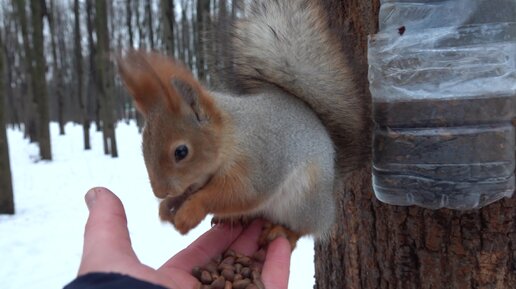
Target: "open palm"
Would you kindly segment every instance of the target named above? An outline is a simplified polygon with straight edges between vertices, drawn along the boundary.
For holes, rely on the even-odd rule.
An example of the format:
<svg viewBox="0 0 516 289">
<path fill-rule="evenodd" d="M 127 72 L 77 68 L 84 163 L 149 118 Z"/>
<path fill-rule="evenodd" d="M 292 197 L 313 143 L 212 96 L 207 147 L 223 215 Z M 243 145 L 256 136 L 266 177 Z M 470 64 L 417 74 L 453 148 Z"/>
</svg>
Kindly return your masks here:
<svg viewBox="0 0 516 289">
<path fill-rule="evenodd" d="M 262 222 L 257 220 L 245 229 L 237 225 L 230 226 L 222 224 L 217 225 L 205 233 L 186 248 L 171 258 L 158 269 L 154 269 L 140 262 L 132 248 L 127 226 L 126 215 L 121 201 L 111 192 L 104 188 L 94 188 L 87 193 L 86 199 L 90 213 L 85 230 L 83 254 L 79 271 L 79 275 L 95 272 L 116 272 L 169 288 L 180 289 L 191 289 L 199 287 L 199 281 L 191 275 L 192 267 L 205 265 L 213 258 L 229 248 L 239 253 L 251 256 L 258 248 L 257 241 L 261 232 Z M 262 273 L 262 280 L 267 289 L 283 289 L 288 287 L 288 283 L 291 249 L 287 239 L 279 238 L 269 245 Z"/>
</svg>

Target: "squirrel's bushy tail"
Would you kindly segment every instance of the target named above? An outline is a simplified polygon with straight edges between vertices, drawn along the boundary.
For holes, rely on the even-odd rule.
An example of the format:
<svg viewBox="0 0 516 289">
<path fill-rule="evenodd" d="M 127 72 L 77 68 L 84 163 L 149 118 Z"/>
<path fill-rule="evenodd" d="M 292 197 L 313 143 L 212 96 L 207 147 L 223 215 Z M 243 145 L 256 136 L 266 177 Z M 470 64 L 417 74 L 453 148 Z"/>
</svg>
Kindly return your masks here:
<svg viewBox="0 0 516 289">
<path fill-rule="evenodd" d="M 338 154 L 340 168 L 346 170 L 360 165 L 360 152 L 365 148 L 358 148 L 358 134 L 364 133 L 364 125 L 365 101 L 360 98 L 353 82 L 353 78 L 337 37 L 331 34 L 327 21 L 327 17 L 319 5 L 318 1 L 298 0 L 258 0 L 252 2 L 248 8 L 244 18 L 236 21 L 231 30 L 229 58 L 228 60 L 232 87 L 238 89 L 240 93 L 253 93 L 262 92 L 271 87 L 277 87 L 303 100 L 317 113 L 333 138 Z"/>
</svg>

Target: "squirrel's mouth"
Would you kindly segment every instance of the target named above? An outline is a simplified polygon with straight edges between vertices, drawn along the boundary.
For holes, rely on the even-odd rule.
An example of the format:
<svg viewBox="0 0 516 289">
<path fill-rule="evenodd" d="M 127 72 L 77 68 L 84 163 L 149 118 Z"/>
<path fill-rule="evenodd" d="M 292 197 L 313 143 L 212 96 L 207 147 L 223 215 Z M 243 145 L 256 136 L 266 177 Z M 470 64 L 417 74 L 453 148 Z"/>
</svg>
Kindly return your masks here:
<svg viewBox="0 0 516 289">
<path fill-rule="evenodd" d="M 167 206 L 171 214 L 174 214 L 188 198 L 194 194 L 202 188 L 194 189 L 194 185 L 190 185 L 184 192 L 178 196 L 174 197 L 169 196 L 163 200 L 167 202 Z"/>
<path fill-rule="evenodd" d="M 177 196 L 168 196 L 162 200 L 167 209 L 167 210 L 170 215 L 174 215 L 186 200 L 202 189 L 211 179 L 211 175 L 201 182 L 198 182 L 191 185 L 181 194 Z"/>
</svg>

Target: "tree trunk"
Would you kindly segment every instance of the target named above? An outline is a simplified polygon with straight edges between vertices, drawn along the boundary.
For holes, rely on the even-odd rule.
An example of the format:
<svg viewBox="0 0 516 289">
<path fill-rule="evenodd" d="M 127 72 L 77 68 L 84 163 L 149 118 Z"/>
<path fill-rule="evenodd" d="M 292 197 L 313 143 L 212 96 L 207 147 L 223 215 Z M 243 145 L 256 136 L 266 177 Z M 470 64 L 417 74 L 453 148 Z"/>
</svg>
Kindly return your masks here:
<svg viewBox="0 0 516 289">
<path fill-rule="evenodd" d="M 216 59 L 214 59 L 216 65 L 215 69 L 224 69 L 230 65 L 223 62 L 227 59 L 225 52 L 229 50 L 229 40 L 228 33 L 223 33 L 223 31 L 228 30 L 230 21 L 228 18 L 227 5 L 227 0 L 219 0 L 218 22 L 217 29 L 215 32 L 215 34 L 219 41 L 214 41 L 215 45 L 216 53 Z"/>
<path fill-rule="evenodd" d="M 231 17 L 232 19 L 236 19 L 237 14 L 238 2 L 237 0 L 232 0 L 231 3 L 232 3 L 231 6 Z"/>
<path fill-rule="evenodd" d="M 50 138 L 49 119 L 49 109 L 46 80 L 46 64 L 44 50 L 43 33 L 44 1 L 31 1 L 32 23 L 33 31 L 32 35 L 33 39 L 33 47 L 35 64 L 34 85 L 34 92 L 37 92 L 38 122 L 38 140 L 40 151 L 40 157 L 44 160 L 51 160 L 52 158 Z"/>
<path fill-rule="evenodd" d="M 128 47 L 131 48 L 133 47 L 133 43 L 134 39 L 132 25 L 132 2 L 131 0 L 127 0 L 126 3 L 126 24 L 128 31 Z"/>
<path fill-rule="evenodd" d="M 14 51 L 18 51 L 18 41 L 17 37 L 18 33 L 17 27 L 15 21 L 12 20 L 13 13 L 11 10 L 10 15 L 12 17 L 4 17 L 4 34 L 6 38 L 3 42 L 2 47 L 5 57 L 5 61 L 7 72 L 7 81 L 4 85 L 7 96 L 7 109 L 4 110 L 7 123 L 10 123 L 19 128 L 21 127 L 21 121 L 20 114 L 21 108 L 19 98 L 15 96 L 15 91 L 13 87 L 15 85 L 14 80 L 18 78 L 17 72 L 18 68 L 18 64 L 14 63 L 15 55 Z M 14 34 L 17 38 L 13 37 Z M 11 114 L 8 114 L 9 110 Z"/>
<path fill-rule="evenodd" d="M 430 210 L 417 207 L 404 207 L 387 205 L 377 201 L 372 192 L 370 161 L 366 160 L 367 165 L 351 174 L 340 191 L 337 202 L 339 209 L 338 220 L 327 243 L 316 243 L 315 269 L 316 273 L 316 289 L 340 288 L 361 289 L 408 288 L 436 289 L 459 288 L 516 288 L 516 198 L 502 200 L 481 209 L 463 212 L 446 209 Z M 342 38 L 345 52 L 355 72 L 355 77 L 365 99 L 370 100 L 367 85 L 367 35 L 376 32 L 379 0 L 358 1 L 322 0 L 329 12 L 330 25 L 338 38 Z M 370 133 L 367 131 L 363 134 L 369 137 Z"/>
<path fill-rule="evenodd" d="M 162 34 L 164 45 L 165 50 L 166 54 L 173 57 L 174 55 L 174 51 L 175 47 L 174 42 L 174 25 L 175 21 L 174 4 L 174 0 L 160 0 L 161 8 L 161 12 L 162 18 L 161 22 L 163 23 Z"/>
<path fill-rule="evenodd" d="M 206 46 L 203 36 L 207 29 L 208 25 L 207 23 L 210 16 L 210 0 L 197 0 L 197 6 L 196 33 L 196 59 L 198 75 L 198 79 L 202 81 L 206 81 L 206 73 L 207 71 L 205 63 L 206 63 Z"/>
<path fill-rule="evenodd" d="M 25 0 L 16 0 L 16 12 L 19 25 L 20 25 L 23 43 L 24 57 L 23 61 L 25 68 L 24 80 L 25 80 L 23 85 L 26 92 L 23 98 L 24 105 L 25 111 L 24 109 L 25 136 L 29 137 L 30 142 L 36 142 L 38 137 L 37 135 L 36 118 L 36 98 L 33 91 L 34 91 L 35 83 L 33 75 L 35 74 L 34 67 L 32 63 L 33 55 L 32 49 L 28 34 L 29 33 L 28 26 L 28 22 L 26 12 Z"/>
<path fill-rule="evenodd" d="M 55 8 L 53 0 L 50 0 L 50 13 L 47 14 L 48 24 L 49 24 L 51 41 L 53 71 L 52 75 L 53 77 L 54 83 L 57 83 L 55 88 L 57 96 L 57 109 L 59 129 L 59 134 L 64 136 L 65 132 L 64 125 L 65 125 L 64 114 L 64 99 L 63 90 L 64 88 L 63 83 L 64 79 L 62 69 L 63 64 L 59 65 L 58 61 L 57 52 L 55 24 L 55 14 L 58 12 L 53 8 Z M 65 53 L 62 50 L 61 53 Z"/>
<path fill-rule="evenodd" d="M 118 157 L 114 124 L 114 106 L 113 102 L 114 92 L 114 81 L 113 68 L 109 60 L 109 38 L 107 22 L 107 11 L 106 2 L 102 0 L 96 0 L 95 19 L 95 25 L 97 36 L 97 52 L 96 65 L 98 77 L 98 90 L 102 103 L 102 113 L 101 111 L 103 125 L 104 147 L 105 154 L 110 154 L 114 157 Z"/>
<path fill-rule="evenodd" d="M 141 23 L 140 16 L 140 1 L 138 0 L 134 0 L 134 4 L 135 10 L 134 8 L 135 15 L 135 19 L 137 27 L 138 33 L 139 43 L 138 47 L 141 48 L 145 48 L 145 43 L 144 38 L 145 40 L 145 35 L 142 22 Z"/>
<path fill-rule="evenodd" d="M 77 96 L 81 115 L 83 130 L 83 139 L 84 149 L 87 150 L 91 149 L 90 136 L 90 121 L 87 108 L 88 99 L 88 95 L 83 96 L 83 68 L 82 61 L 83 61 L 81 45 L 80 18 L 79 0 L 74 0 L 74 42 L 75 64 L 77 76 Z"/>
<path fill-rule="evenodd" d="M 12 180 L 9 157 L 8 142 L 6 132 L 6 127 L 4 111 L 5 111 L 5 100 L 3 80 L 4 76 L 3 61 L 4 57 L 0 49 L 0 214 L 15 214 Z M 3 47 L 2 40 L 0 37 L 0 47 Z"/>
<path fill-rule="evenodd" d="M 94 31 L 94 10 L 92 5 L 92 1 L 85 1 L 86 5 L 87 21 L 86 20 L 88 35 L 89 61 L 89 68 L 88 87 L 87 94 L 91 101 L 87 105 L 92 107 L 94 114 L 96 129 L 98 132 L 102 130 L 102 127 L 100 119 L 100 105 L 99 94 L 97 90 L 97 85 L 98 83 L 96 69 L 96 57 L 97 51 L 96 44 L 93 37 Z"/>
<path fill-rule="evenodd" d="M 190 29 L 189 21 L 188 20 L 187 13 L 189 9 L 189 1 L 183 0 L 181 6 L 182 10 L 181 25 L 181 35 L 182 49 L 183 59 L 184 63 L 188 66 L 190 70 L 193 70 L 193 55 L 192 50 L 190 43 L 190 39 L 192 32 Z"/>
<path fill-rule="evenodd" d="M 149 46 L 152 51 L 155 47 L 154 40 L 153 21 L 152 12 L 151 1 L 145 1 L 145 9 L 146 17 L 145 15 L 146 20 L 148 33 L 149 37 Z M 162 22 L 164 23 L 163 25 L 165 25 L 166 22 Z"/>
</svg>

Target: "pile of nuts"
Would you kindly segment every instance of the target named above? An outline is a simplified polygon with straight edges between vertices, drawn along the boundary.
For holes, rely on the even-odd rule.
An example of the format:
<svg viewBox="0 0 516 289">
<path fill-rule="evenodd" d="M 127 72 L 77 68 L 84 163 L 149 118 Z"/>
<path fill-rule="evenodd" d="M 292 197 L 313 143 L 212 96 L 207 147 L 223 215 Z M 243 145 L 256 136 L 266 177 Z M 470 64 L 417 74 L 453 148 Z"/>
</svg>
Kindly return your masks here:
<svg viewBox="0 0 516 289">
<path fill-rule="evenodd" d="M 251 257 L 239 254 L 230 249 L 211 261 L 203 267 L 194 267 L 191 274 L 201 282 L 201 289 L 266 289 L 261 279 L 261 272 L 266 253 L 265 249 L 260 249 Z"/>
</svg>

